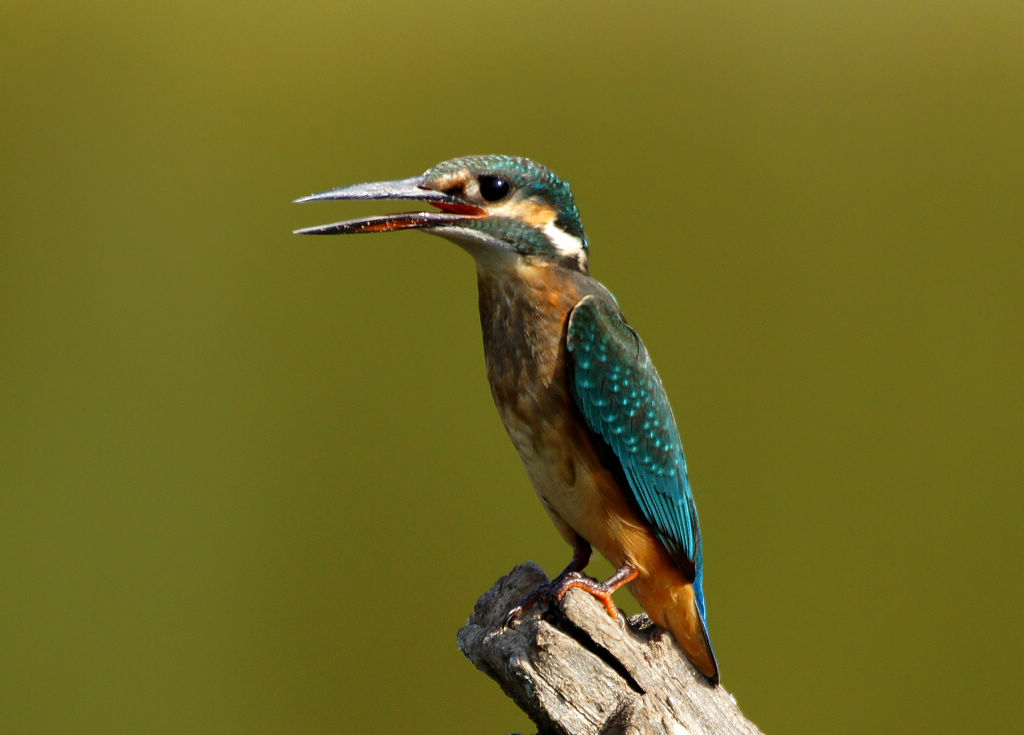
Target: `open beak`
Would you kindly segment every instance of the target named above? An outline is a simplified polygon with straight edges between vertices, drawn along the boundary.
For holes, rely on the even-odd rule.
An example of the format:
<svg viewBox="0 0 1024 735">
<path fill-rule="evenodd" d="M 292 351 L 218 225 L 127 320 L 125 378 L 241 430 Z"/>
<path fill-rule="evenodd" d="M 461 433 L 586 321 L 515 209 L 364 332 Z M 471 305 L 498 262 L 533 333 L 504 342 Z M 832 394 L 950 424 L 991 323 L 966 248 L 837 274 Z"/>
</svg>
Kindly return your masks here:
<svg viewBox="0 0 1024 735">
<path fill-rule="evenodd" d="M 467 203 L 458 197 L 423 187 L 423 176 L 399 180 L 358 184 L 314 194 L 296 199 L 295 203 L 326 200 L 411 200 L 424 201 L 443 210 L 438 212 L 404 212 L 343 221 L 324 225 L 295 230 L 293 234 L 325 235 L 330 234 L 352 234 L 412 229 L 426 229 L 451 225 L 463 220 L 483 217 L 487 213 L 483 209 Z"/>
</svg>

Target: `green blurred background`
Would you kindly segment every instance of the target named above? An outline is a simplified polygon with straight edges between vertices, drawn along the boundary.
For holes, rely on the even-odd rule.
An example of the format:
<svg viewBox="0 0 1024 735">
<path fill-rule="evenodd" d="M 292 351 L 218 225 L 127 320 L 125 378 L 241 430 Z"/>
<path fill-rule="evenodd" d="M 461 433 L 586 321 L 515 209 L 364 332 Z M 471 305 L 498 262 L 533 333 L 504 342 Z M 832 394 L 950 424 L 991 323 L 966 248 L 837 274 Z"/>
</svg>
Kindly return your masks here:
<svg viewBox="0 0 1024 735">
<path fill-rule="evenodd" d="M 412 175 L 456 154 L 503 152 L 536 157 L 573 182 L 592 244 L 592 272 L 612 288 L 654 355 L 678 414 L 704 524 L 710 624 L 728 689 L 767 733 L 1021 732 L 1022 317 L 1024 313 L 1024 5 L 963 2 L 415 3 L 6 2 L 0 10 L 2 213 L 0 233 L 0 731 L 7 733 L 504 733 L 530 724 L 455 648 L 455 633 L 492 580 L 526 558 L 557 571 L 569 553 L 545 516 L 494 411 L 483 373 L 472 260 L 452 245 L 414 232 L 358 239 L 294 238 L 290 229 L 381 211 L 389 205 L 290 205 L 293 197 L 347 183 Z"/>
</svg>

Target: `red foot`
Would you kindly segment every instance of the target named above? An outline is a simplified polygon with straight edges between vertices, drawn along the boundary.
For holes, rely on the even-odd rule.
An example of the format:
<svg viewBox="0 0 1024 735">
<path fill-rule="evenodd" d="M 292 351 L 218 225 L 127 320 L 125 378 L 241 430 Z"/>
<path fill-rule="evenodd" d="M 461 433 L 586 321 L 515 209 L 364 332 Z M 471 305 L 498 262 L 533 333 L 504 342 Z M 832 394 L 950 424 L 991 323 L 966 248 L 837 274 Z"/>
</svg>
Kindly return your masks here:
<svg viewBox="0 0 1024 735">
<path fill-rule="evenodd" d="M 567 571 L 551 582 L 541 585 L 508 612 L 503 622 L 506 626 L 528 609 L 541 600 L 547 602 L 553 601 L 560 603 L 569 590 L 575 588 L 583 589 L 601 601 L 612 618 L 618 620 L 620 616 L 612 598 L 614 592 L 637 577 L 639 570 L 628 564 L 622 567 L 608 580 L 601 582 L 585 576 L 576 571 Z"/>
</svg>

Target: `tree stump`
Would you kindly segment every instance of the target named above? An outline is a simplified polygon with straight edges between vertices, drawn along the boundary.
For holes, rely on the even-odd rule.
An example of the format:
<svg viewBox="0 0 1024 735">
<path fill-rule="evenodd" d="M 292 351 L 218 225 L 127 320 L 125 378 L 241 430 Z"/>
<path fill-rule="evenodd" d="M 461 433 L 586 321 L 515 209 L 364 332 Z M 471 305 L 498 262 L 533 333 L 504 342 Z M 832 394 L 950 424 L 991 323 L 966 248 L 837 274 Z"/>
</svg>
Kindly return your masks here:
<svg viewBox="0 0 1024 735">
<path fill-rule="evenodd" d="M 518 566 L 480 597 L 467 624 L 457 633 L 460 650 L 482 671 L 495 680 L 537 726 L 539 735 L 596 735 L 600 733 L 624 733 L 644 735 L 667 733 L 760 735 L 760 730 L 743 716 L 734 698 L 722 686 L 712 687 L 687 660 L 669 633 L 650 622 L 646 615 L 615 621 L 594 597 L 581 590 L 571 590 L 560 605 L 537 605 L 508 627 L 501 626 L 506 612 L 538 585 L 549 580 L 539 565 L 529 562 Z"/>
</svg>

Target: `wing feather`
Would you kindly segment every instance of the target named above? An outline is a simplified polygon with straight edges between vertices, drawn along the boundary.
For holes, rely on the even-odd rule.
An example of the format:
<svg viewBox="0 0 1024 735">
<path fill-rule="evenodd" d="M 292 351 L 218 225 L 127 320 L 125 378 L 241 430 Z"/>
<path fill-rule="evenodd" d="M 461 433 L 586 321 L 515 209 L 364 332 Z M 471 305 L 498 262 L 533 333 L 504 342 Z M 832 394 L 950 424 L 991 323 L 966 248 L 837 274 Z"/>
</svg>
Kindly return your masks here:
<svg viewBox="0 0 1024 735">
<path fill-rule="evenodd" d="M 570 356 L 569 376 L 573 397 L 589 428 L 603 440 L 619 463 L 634 500 L 656 535 L 692 582 L 696 578 L 702 615 L 704 606 L 700 582 L 702 559 L 700 528 L 695 504 L 688 480 L 683 449 L 676 423 L 664 388 L 645 347 L 637 334 L 625 321 L 616 307 L 595 296 L 587 296 L 574 307 L 567 329 L 567 344 Z"/>
</svg>

